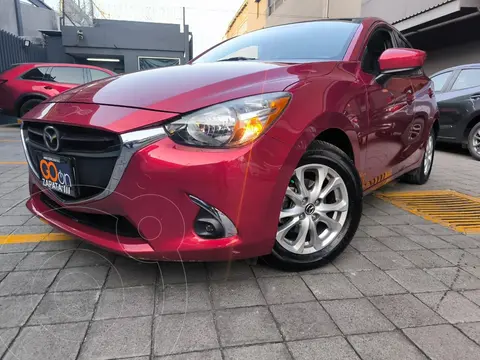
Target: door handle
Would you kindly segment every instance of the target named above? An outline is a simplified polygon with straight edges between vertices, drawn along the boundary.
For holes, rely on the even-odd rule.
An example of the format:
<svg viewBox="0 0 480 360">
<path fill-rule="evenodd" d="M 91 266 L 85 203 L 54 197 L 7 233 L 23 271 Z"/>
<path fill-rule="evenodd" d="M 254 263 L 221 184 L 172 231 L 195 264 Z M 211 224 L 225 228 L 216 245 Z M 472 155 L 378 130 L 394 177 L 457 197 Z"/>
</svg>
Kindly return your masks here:
<svg viewBox="0 0 480 360">
<path fill-rule="evenodd" d="M 480 93 L 475 94 L 471 95 L 471 97 L 469 97 L 473 100 L 477 100 L 480 99 Z"/>
<path fill-rule="evenodd" d="M 47 85 L 48 86 L 44 86 L 44 89 L 48 90 L 52 90 L 53 88 L 52 87 Z"/>
</svg>

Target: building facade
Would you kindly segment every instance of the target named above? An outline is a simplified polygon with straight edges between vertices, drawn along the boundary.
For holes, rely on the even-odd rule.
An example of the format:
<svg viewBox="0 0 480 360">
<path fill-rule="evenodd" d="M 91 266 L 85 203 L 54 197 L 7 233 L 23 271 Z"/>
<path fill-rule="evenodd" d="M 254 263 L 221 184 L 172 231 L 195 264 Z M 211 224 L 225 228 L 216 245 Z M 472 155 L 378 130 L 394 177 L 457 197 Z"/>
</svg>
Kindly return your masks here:
<svg viewBox="0 0 480 360">
<path fill-rule="evenodd" d="M 152 68 L 184 64 L 192 58 L 193 37 L 187 24 L 183 28 L 178 24 L 167 24 L 146 22 L 108 20 L 92 18 L 92 14 L 86 14 L 82 17 L 82 9 L 78 8 L 70 12 L 69 20 L 74 12 L 80 20 L 84 18 L 92 21 L 84 21 L 85 26 L 80 26 L 80 22 L 61 25 L 60 15 L 40 0 L 0 0 L 0 21 L 1 39 L 9 39 L 8 43 L 3 41 L 0 47 L 0 72 L 16 62 L 39 62 L 38 58 L 50 62 L 90 64 L 110 69 L 118 73 L 127 73 Z M 30 40 L 33 44 L 29 49 L 24 46 L 24 40 Z M 66 3 L 75 4 L 72 0 Z M 39 52 L 43 52 L 43 56 L 39 56 Z"/>
<path fill-rule="evenodd" d="M 480 33 L 478 29 L 480 22 L 480 0 L 400 0 L 396 1 L 374 0 L 362 0 L 362 6 L 361 10 L 362 16 L 373 16 L 383 18 L 392 24 L 404 34 L 413 47 L 427 51 L 427 59 L 425 67 L 426 72 L 430 75 L 440 70 L 453 66 L 470 63 L 480 63 Z"/>
<path fill-rule="evenodd" d="M 0 29 L 4 30 L 10 33 L 34 41 L 42 38 L 39 29 L 46 30 L 57 30 L 60 24 L 58 15 L 48 6 L 42 0 L 30 0 L 26 1 L 14 0 L 0 0 Z"/>
<path fill-rule="evenodd" d="M 266 27 L 296 22 L 326 18 L 356 17 L 360 16 L 362 0 L 245 0 L 242 4 L 229 25 L 224 38 L 226 39 Z"/>
<path fill-rule="evenodd" d="M 62 26 L 60 31 L 42 31 L 46 39 L 47 56 L 48 62 L 69 62 L 94 65 L 109 69 L 118 73 L 128 73 L 152 68 L 184 64 L 192 58 L 192 49 L 193 39 L 187 24 L 182 33 L 179 24 L 169 24 L 95 19 L 93 27 Z"/>
<path fill-rule="evenodd" d="M 362 0 L 268 0 L 268 8 L 266 22 L 266 26 L 272 26 L 295 22 L 312 20 L 326 18 L 345 18 L 360 17 Z"/>
<path fill-rule="evenodd" d="M 266 26 L 266 16 L 268 5 L 268 0 L 245 0 L 241 5 L 228 27 L 224 38 L 228 39 L 245 33 L 263 28 Z"/>
</svg>

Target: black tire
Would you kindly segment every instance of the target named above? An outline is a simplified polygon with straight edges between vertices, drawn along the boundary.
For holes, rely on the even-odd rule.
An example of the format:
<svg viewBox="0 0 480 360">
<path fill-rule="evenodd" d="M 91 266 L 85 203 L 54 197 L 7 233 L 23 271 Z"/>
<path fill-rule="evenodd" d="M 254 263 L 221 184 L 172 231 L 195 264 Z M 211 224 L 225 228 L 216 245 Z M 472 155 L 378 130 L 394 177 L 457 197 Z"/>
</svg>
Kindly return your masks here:
<svg viewBox="0 0 480 360">
<path fill-rule="evenodd" d="M 433 166 L 435 154 L 436 136 L 433 128 L 432 128 L 429 135 L 429 139 L 432 138 L 433 144 L 433 150 L 430 166 L 427 173 L 425 173 L 425 158 L 427 155 L 427 147 L 426 145 L 425 150 L 420 167 L 402 176 L 401 181 L 411 184 L 420 185 L 424 184 L 429 180 Z"/>
<path fill-rule="evenodd" d="M 39 104 L 44 101 L 43 99 L 35 98 L 34 99 L 30 99 L 24 102 L 21 106 L 19 110 L 19 117 L 21 118 L 29 111 Z"/>
<path fill-rule="evenodd" d="M 322 141 L 314 141 L 310 147 L 299 162 L 298 167 L 309 164 L 320 164 L 325 165 L 333 169 L 341 177 L 345 184 L 348 195 L 348 207 L 346 220 L 342 229 L 333 242 L 323 249 L 311 254 L 296 254 L 287 250 L 275 241 L 271 254 L 262 258 L 263 261 L 270 266 L 287 271 L 302 271 L 316 268 L 331 261 L 339 255 L 347 246 L 351 241 L 358 228 L 361 217 L 363 205 L 363 190 L 360 178 L 353 162 L 342 150 L 335 146 Z"/>
<path fill-rule="evenodd" d="M 469 133 L 467 146 L 470 153 L 472 157 L 476 160 L 480 161 L 480 147 L 475 148 L 475 143 L 474 143 L 476 135 L 480 134 L 480 121 L 479 123 L 475 125 Z M 478 138 L 477 141 L 479 140 Z"/>
</svg>

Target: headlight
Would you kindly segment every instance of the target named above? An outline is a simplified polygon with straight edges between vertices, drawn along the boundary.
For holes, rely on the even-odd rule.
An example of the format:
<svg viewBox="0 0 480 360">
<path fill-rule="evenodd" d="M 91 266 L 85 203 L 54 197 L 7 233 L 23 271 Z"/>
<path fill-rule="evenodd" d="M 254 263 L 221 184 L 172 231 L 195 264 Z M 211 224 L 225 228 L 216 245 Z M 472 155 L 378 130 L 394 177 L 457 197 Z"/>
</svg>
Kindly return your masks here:
<svg viewBox="0 0 480 360">
<path fill-rule="evenodd" d="M 195 112 L 165 126 L 166 131 L 173 141 L 183 144 L 207 147 L 234 147 L 246 144 L 256 139 L 278 119 L 290 101 L 291 94 L 282 92 L 280 93 L 270 93 L 243 98 L 215 105 Z"/>
</svg>

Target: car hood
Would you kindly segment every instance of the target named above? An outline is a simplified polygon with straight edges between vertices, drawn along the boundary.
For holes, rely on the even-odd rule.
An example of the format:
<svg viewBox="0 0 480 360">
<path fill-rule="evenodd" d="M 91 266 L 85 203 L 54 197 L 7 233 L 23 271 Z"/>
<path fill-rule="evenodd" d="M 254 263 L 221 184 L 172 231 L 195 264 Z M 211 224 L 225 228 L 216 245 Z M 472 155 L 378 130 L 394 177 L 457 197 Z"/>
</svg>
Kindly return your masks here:
<svg viewBox="0 0 480 360">
<path fill-rule="evenodd" d="M 184 113 L 228 100 L 261 93 L 279 91 L 307 76 L 313 71 L 317 73 L 329 73 L 334 67 L 336 62 L 326 62 L 317 67 L 311 64 L 297 64 L 269 63 L 253 61 L 240 61 L 238 62 L 222 62 L 177 66 L 144 71 L 108 78 L 69 90 L 47 101 L 51 103 L 77 103 L 109 105 L 177 113 Z"/>
</svg>

